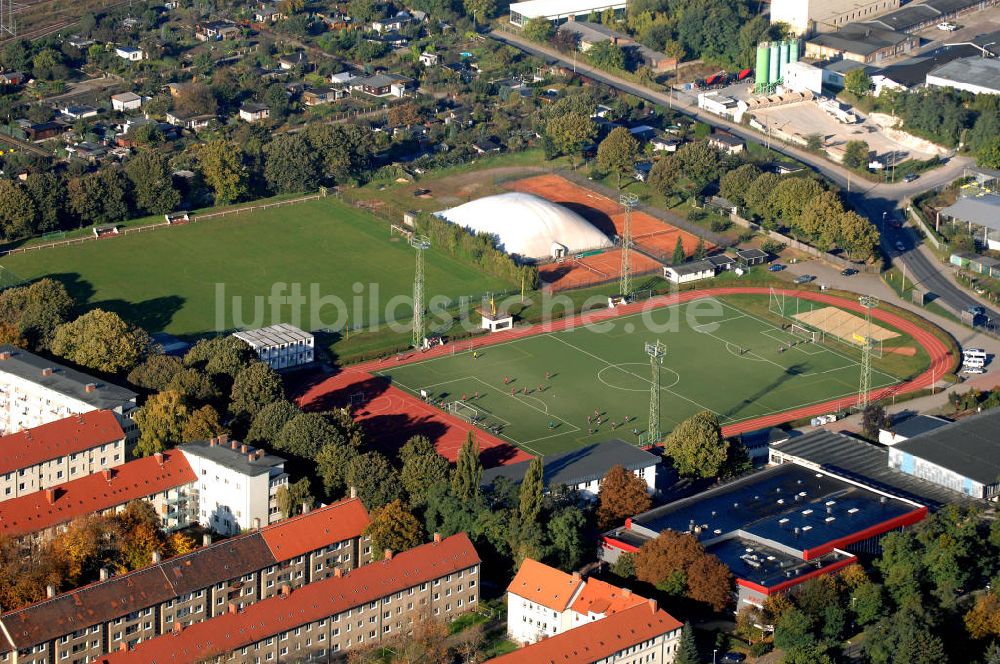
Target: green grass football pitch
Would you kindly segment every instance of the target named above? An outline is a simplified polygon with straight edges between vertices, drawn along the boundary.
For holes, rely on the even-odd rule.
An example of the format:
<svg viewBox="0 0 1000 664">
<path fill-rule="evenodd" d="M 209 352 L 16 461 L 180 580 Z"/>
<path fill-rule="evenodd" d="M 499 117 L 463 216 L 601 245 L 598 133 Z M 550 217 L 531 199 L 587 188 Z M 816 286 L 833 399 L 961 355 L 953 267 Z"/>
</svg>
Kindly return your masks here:
<svg viewBox="0 0 1000 664">
<path fill-rule="evenodd" d="M 151 332 L 164 331 L 181 335 L 198 335 L 222 329 L 265 325 L 280 321 L 294 322 L 289 304 L 273 309 L 266 298 L 258 307 L 255 297 L 268 298 L 274 283 L 298 284 L 307 301 L 298 308 L 302 328 L 343 327 L 342 310 L 353 328 L 370 323 L 375 316 L 385 321 L 386 304 L 395 296 L 411 296 L 414 273 L 414 251 L 398 236 L 390 238 L 388 224 L 366 212 L 327 198 L 114 238 L 11 255 L 0 261 L 0 266 L 27 280 L 48 276 L 62 280 L 84 306 L 110 309 Z M 510 289 L 514 286 L 484 274 L 470 263 L 432 249 L 426 253 L 426 292 L 453 297 Z M 310 295 L 314 284 L 320 297 L 338 298 L 346 307 L 323 303 Z M 404 320 L 413 315 L 406 302 L 401 302 L 394 314 Z M 219 283 L 225 289 L 220 310 Z M 311 316 L 315 306 L 319 316 Z"/>
<path fill-rule="evenodd" d="M 475 418 L 480 427 L 491 430 L 532 453 L 548 454 L 615 437 L 636 443 L 647 428 L 652 375 L 644 344 L 660 340 L 668 348 L 661 370 L 660 427 L 667 433 L 679 422 L 702 410 L 715 411 L 723 425 L 849 395 L 858 391 L 860 372 L 859 355 L 842 345 L 806 342 L 723 298 L 712 298 L 615 319 L 597 329 L 582 327 L 527 337 L 478 350 L 478 357 L 456 345 L 456 353 L 383 371 L 396 386 L 419 395 L 421 390 L 465 419 Z M 873 371 L 872 388 L 898 383 L 898 379 L 882 371 Z M 601 414 L 601 426 L 593 422 L 595 410 Z M 760 298 L 766 310 L 767 297 Z"/>
</svg>

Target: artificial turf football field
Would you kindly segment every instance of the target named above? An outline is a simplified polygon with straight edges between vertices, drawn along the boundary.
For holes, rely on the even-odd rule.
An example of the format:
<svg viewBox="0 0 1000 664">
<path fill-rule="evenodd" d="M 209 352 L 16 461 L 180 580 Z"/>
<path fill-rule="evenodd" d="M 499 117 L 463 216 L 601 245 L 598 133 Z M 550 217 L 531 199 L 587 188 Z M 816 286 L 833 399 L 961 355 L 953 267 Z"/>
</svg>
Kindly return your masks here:
<svg viewBox="0 0 1000 664">
<path fill-rule="evenodd" d="M 310 329 L 344 326 L 340 311 L 349 316 L 352 329 L 386 319 L 386 307 L 392 297 L 411 295 L 415 264 L 413 250 L 397 236 L 391 239 L 386 221 L 330 198 L 247 212 L 190 224 L 6 256 L 0 264 L 27 281 L 49 275 L 64 282 L 81 304 L 109 309 L 151 332 L 163 331 L 181 335 L 197 335 L 239 327 L 257 327 L 277 322 L 291 322 Z M 455 297 L 513 288 L 512 284 L 486 275 L 469 261 L 459 260 L 433 248 L 426 253 L 426 292 Z M 299 308 L 301 320 L 294 320 L 289 305 L 273 310 L 266 299 L 259 307 L 254 298 L 268 298 L 274 283 L 297 284 L 308 301 Z M 310 295 L 314 283 L 321 298 L 335 296 L 347 306 L 321 305 L 317 322 L 310 325 L 312 308 L 321 302 Z M 404 321 L 413 314 L 408 302 L 401 302 L 394 314 Z M 218 284 L 223 285 L 225 296 L 219 321 Z"/>
<path fill-rule="evenodd" d="M 428 397 L 448 409 L 448 403 L 457 414 L 534 454 L 549 454 L 616 437 L 637 444 L 647 425 L 652 368 L 643 346 L 660 339 L 668 347 L 661 370 L 660 428 L 665 434 L 683 420 L 702 410 L 714 411 L 723 425 L 851 395 L 859 389 L 859 353 L 835 342 L 807 343 L 730 298 L 708 298 L 698 301 L 656 309 L 603 322 L 598 329 L 586 327 L 529 336 L 469 352 L 456 345 L 454 353 L 378 371 L 399 387 L 419 396 L 423 389 Z M 897 383 L 900 379 L 876 369 L 871 379 L 872 389 Z M 718 302 L 712 315 L 692 316 L 711 307 Z"/>
</svg>

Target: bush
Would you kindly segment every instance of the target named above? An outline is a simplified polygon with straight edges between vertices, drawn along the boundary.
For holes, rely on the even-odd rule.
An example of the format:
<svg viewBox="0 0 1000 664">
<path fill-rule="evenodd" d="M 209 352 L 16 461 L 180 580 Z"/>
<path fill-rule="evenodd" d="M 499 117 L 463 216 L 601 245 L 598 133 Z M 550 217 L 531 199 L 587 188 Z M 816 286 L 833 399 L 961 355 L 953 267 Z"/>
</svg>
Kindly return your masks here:
<svg viewBox="0 0 1000 664">
<path fill-rule="evenodd" d="M 708 217 L 708 213 L 703 210 L 692 210 L 688 215 L 689 220 L 697 222 L 702 221 Z"/>
<path fill-rule="evenodd" d="M 744 243 L 748 242 L 754 238 L 755 232 L 749 229 L 742 230 L 737 237 L 737 243 Z"/>
<path fill-rule="evenodd" d="M 760 641 L 751 645 L 749 649 L 749 654 L 754 657 L 760 657 L 770 652 L 774 648 L 771 642 Z"/>
<path fill-rule="evenodd" d="M 720 233 L 726 231 L 732 226 L 732 222 L 727 219 L 723 219 L 717 218 L 711 220 L 710 225 L 710 229 L 714 232 Z"/>
<path fill-rule="evenodd" d="M 779 255 L 787 245 L 785 243 L 772 239 L 768 239 L 762 243 L 761 247 L 763 251 L 773 255 Z"/>
</svg>

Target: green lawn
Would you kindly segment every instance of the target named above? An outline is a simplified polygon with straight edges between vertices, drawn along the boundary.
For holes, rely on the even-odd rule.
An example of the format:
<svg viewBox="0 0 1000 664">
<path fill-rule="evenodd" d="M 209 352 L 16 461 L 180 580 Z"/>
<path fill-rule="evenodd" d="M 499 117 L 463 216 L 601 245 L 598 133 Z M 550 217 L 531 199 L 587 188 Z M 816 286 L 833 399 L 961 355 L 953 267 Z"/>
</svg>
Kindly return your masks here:
<svg viewBox="0 0 1000 664">
<path fill-rule="evenodd" d="M 411 316 L 410 298 L 414 273 L 414 252 L 398 235 L 390 239 L 388 224 L 373 215 L 329 198 L 76 245 L 35 251 L 5 257 L 0 264 L 27 280 L 49 275 L 61 280 L 82 303 L 114 310 L 151 332 L 164 331 L 180 335 L 196 335 L 239 327 L 257 327 L 281 320 L 308 328 L 343 328 L 345 315 L 353 328 L 388 319 L 387 308 L 397 298 L 394 317 L 405 320 Z M 483 275 L 474 265 L 432 249 L 426 253 L 426 294 L 454 297 L 514 288 L 513 284 Z M 287 284 L 286 290 L 275 292 L 280 296 L 294 295 L 297 286 L 303 299 L 297 304 L 271 300 L 273 285 Z"/>
<path fill-rule="evenodd" d="M 779 347 L 796 339 L 749 306 L 738 306 L 753 296 L 741 299 L 709 299 L 620 318 L 596 326 L 538 335 L 483 349 L 476 358 L 456 343 L 457 353 L 384 371 L 397 386 L 417 394 L 425 389 L 431 398 L 453 406 L 462 417 L 475 418 L 483 429 L 497 428 L 501 436 L 534 453 L 549 454 L 616 436 L 636 443 L 646 428 L 652 371 L 643 345 L 658 339 L 667 345 L 667 355 L 661 370 L 661 430 L 668 433 L 677 423 L 702 410 L 712 410 L 726 424 L 852 394 L 859 388 L 858 354 L 845 345 L 801 343 L 779 353 Z M 872 375 L 873 388 L 899 381 L 881 368 Z M 602 425 L 587 422 L 596 410 L 601 413 Z M 767 310 L 768 297 L 757 297 L 755 304 Z M 900 368 L 908 375 L 912 367 Z"/>
</svg>

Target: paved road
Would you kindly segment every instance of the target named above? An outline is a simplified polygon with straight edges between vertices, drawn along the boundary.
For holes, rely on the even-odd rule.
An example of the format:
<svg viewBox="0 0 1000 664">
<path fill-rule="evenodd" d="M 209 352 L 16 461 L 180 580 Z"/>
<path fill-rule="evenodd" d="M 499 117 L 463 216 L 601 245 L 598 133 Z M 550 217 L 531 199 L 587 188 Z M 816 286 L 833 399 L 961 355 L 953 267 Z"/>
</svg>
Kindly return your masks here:
<svg viewBox="0 0 1000 664">
<path fill-rule="evenodd" d="M 963 157 L 953 157 L 943 166 L 924 174 L 914 182 L 881 183 L 877 184 L 863 180 L 846 169 L 822 157 L 790 145 L 775 142 L 770 144 L 771 148 L 807 164 L 844 189 L 851 204 L 880 227 L 884 212 L 886 218 L 901 217 L 911 197 L 924 191 L 953 181 L 962 174 L 963 169 L 973 164 L 973 160 Z M 488 36 L 549 61 L 555 61 L 617 89 L 658 104 L 670 106 L 709 125 L 720 127 L 749 141 L 762 144 L 762 137 L 757 132 L 699 109 L 693 101 L 678 94 L 667 95 L 599 70 L 564 54 L 528 41 L 515 34 L 494 30 Z M 942 304 L 956 313 L 973 306 L 984 306 L 983 302 L 956 284 L 945 266 L 921 249 L 919 240 L 907 230 L 886 228 L 882 238 L 883 250 L 895 262 L 905 264 L 908 274 L 926 290 L 934 293 Z M 994 320 L 1000 320 L 998 313 L 987 308 L 987 315 Z M 905 251 L 896 250 L 896 241 L 903 243 Z"/>
</svg>

